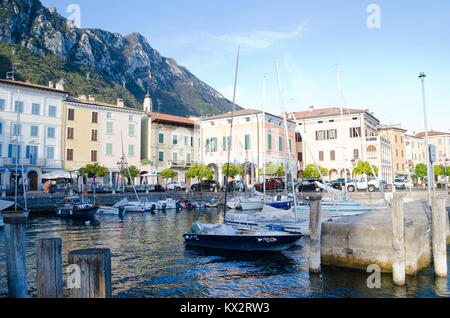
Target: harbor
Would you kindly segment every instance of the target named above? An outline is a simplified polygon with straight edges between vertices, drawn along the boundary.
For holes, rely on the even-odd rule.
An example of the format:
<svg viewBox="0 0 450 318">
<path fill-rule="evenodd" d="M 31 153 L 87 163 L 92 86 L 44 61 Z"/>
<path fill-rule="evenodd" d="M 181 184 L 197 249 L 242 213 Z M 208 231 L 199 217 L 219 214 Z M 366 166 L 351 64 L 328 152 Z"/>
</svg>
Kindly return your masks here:
<svg viewBox="0 0 450 318">
<path fill-rule="evenodd" d="M 37 239 L 53 237 L 62 239 L 62 257 L 65 280 L 67 276 L 68 256 L 69 251 L 90 248 L 111 248 L 112 297 L 148 298 L 165 297 L 223 297 L 227 298 L 244 297 L 258 298 L 273 297 L 450 297 L 447 278 L 443 284 L 436 285 L 432 265 L 428 266 L 415 275 L 406 277 L 406 288 L 398 288 L 392 284 L 392 275 L 387 273 L 381 274 L 381 288 L 373 289 L 367 287 L 368 275 L 367 271 L 347 269 L 331 266 L 323 266 L 320 276 L 309 274 L 309 238 L 302 238 L 300 246 L 296 246 L 282 253 L 259 255 L 221 251 L 186 248 L 182 234 L 189 229 L 193 222 L 219 223 L 223 222 L 223 212 L 214 208 L 202 211 L 196 210 L 185 212 L 168 211 L 164 213 L 129 214 L 122 218 L 111 216 L 102 216 L 97 218 L 97 223 L 87 225 L 83 222 L 64 220 L 53 217 L 30 217 L 27 226 L 27 276 L 29 283 L 29 297 L 37 297 L 34 243 Z M 0 297 L 7 297 L 6 266 L 0 266 Z M 4 251 L 4 233 L 0 230 L 0 249 Z M 64 291 L 65 298 L 69 296 L 69 291 L 65 286 Z M 5 264 L 3 252 L 0 256 L 0 263 Z M 446 250 L 448 259 L 450 250 Z"/>
<path fill-rule="evenodd" d="M 191 247 L 184 243 L 183 233 L 187 233 L 193 223 L 218 224 L 225 223 L 223 208 L 171 209 L 165 211 L 138 213 L 127 213 L 123 215 L 98 215 L 90 221 L 60 218 L 56 217 L 54 208 L 30 214 L 26 222 L 25 262 L 28 297 L 39 297 L 38 293 L 35 243 L 39 240 L 60 239 L 63 283 L 63 297 L 72 297 L 71 290 L 67 286 L 69 255 L 71 251 L 106 249 L 110 251 L 111 298 L 158 298 L 162 297 L 191 298 L 236 298 L 349 297 L 450 297 L 449 278 L 436 278 L 431 251 L 431 238 L 425 200 L 421 199 L 422 193 L 417 192 L 418 200 L 405 203 L 405 249 L 406 253 L 405 284 L 401 287 L 393 282 L 392 269 L 392 258 L 395 253 L 392 249 L 392 234 L 391 215 L 384 210 L 369 212 L 360 215 L 337 218 L 322 223 L 321 242 L 320 269 L 318 275 L 311 270 L 311 238 L 305 235 L 292 247 L 280 253 L 252 253 Z M 200 199 L 213 198 L 219 202 L 224 193 L 212 193 L 180 194 L 176 199 Z M 380 266 L 380 285 L 376 288 L 370 287 L 368 267 L 374 264 Z M 0 297 L 8 297 L 7 266 L 2 266 L 0 273 Z M 102 195 L 96 198 L 111 205 L 124 197 Z M 0 230 L 0 250 L 5 250 L 5 233 Z M 151 200 L 165 198 L 168 194 L 151 194 Z M 450 242 L 450 230 L 447 219 L 446 243 Z M 446 253 L 447 267 L 449 267 L 450 250 L 447 245 Z M 379 195 L 373 193 L 370 202 L 377 202 Z M 5 263 L 5 254 L 0 254 L 0 262 Z M 65 198 L 61 196 L 52 198 L 57 201 Z M 449 198 L 444 194 L 440 194 L 440 198 Z M 450 211 L 447 206 L 446 217 Z"/>
</svg>

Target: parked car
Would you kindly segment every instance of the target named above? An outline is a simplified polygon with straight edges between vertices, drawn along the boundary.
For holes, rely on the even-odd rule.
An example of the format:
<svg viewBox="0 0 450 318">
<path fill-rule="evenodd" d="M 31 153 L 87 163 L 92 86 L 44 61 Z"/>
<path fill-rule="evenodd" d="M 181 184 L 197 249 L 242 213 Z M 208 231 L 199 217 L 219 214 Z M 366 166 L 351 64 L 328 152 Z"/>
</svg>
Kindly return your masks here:
<svg viewBox="0 0 450 318">
<path fill-rule="evenodd" d="M 246 192 L 247 190 L 247 186 L 243 181 L 239 180 L 235 180 L 233 181 L 228 183 L 228 192 L 238 191 L 239 192 Z M 221 189 L 224 193 L 225 192 L 226 186 L 226 184 L 224 184 Z"/>
<path fill-rule="evenodd" d="M 216 181 L 212 180 L 204 180 L 199 183 L 195 184 L 191 186 L 191 190 L 196 191 L 207 191 L 214 192 L 219 189 L 219 185 Z"/>
<path fill-rule="evenodd" d="M 380 185 L 375 179 L 369 180 L 368 180 L 364 178 L 363 179 L 357 180 L 352 180 L 351 182 L 347 182 L 347 188 L 348 192 L 355 192 L 359 190 L 368 190 L 369 192 L 373 192 L 380 189 Z"/>
<path fill-rule="evenodd" d="M 280 191 L 284 189 L 285 187 L 283 180 L 279 178 L 275 178 L 273 179 L 267 179 L 265 183 L 266 191 Z M 264 185 L 263 183 L 259 183 L 254 185 L 254 189 L 259 192 L 263 192 L 264 190 Z"/>
<path fill-rule="evenodd" d="M 395 187 L 396 190 L 405 189 L 406 189 L 406 184 L 405 179 L 401 178 L 396 178 L 395 180 L 394 178 L 394 183 L 393 183 Z"/>
<path fill-rule="evenodd" d="M 185 191 L 187 187 L 187 185 L 185 183 L 177 181 L 173 181 L 168 183 L 166 189 L 168 190 Z"/>
<path fill-rule="evenodd" d="M 322 189 L 316 185 L 318 184 L 314 183 L 317 181 L 321 183 L 322 183 L 322 181 L 318 179 L 314 178 L 307 178 L 300 182 L 298 190 L 299 193 L 310 192 L 322 192 Z"/>
</svg>

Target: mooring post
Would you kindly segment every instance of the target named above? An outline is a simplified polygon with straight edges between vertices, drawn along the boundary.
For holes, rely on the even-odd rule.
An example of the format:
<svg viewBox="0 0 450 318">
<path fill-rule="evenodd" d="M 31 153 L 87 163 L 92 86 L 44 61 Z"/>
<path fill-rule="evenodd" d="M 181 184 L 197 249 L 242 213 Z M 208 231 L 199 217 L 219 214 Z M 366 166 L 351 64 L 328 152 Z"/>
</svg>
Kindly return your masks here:
<svg viewBox="0 0 450 318">
<path fill-rule="evenodd" d="M 434 261 L 434 265 L 435 273 L 437 277 L 447 277 L 447 243 L 446 245 L 447 237 L 447 219 L 448 217 L 446 209 L 446 199 L 442 198 L 434 198 L 432 201 L 432 241 Z"/>
<path fill-rule="evenodd" d="M 36 262 L 36 270 L 37 292 L 39 298 L 63 298 L 63 285 L 62 262 L 62 240 L 59 238 L 49 238 L 47 239 L 40 239 L 35 242 Z"/>
<path fill-rule="evenodd" d="M 393 275 L 393 283 L 398 286 L 402 286 L 406 284 L 406 264 L 405 241 L 405 224 L 404 217 L 403 198 L 400 194 L 395 193 L 391 202 L 391 213 L 392 221 L 393 239 L 392 243 L 393 249 L 393 259 L 392 263 Z"/>
<path fill-rule="evenodd" d="M 310 232 L 310 258 L 309 271 L 312 273 L 320 273 L 321 267 L 321 204 L 322 196 L 310 196 L 310 222 L 309 226 Z"/>
<path fill-rule="evenodd" d="M 75 288 L 71 289 L 71 296 L 74 298 L 111 298 L 111 254 L 109 249 L 86 249 L 84 250 L 78 250 L 69 252 L 68 259 L 69 264 L 79 266 L 80 270 L 80 288 Z"/>
<path fill-rule="evenodd" d="M 27 276 L 25 255 L 26 257 L 26 227 L 27 217 L 24 215 L 6 215 L 4 218 L 5 252 L 7 265 L 7 274 L 9 297 L 14 298 L 28 298 Z"/>
</svg>

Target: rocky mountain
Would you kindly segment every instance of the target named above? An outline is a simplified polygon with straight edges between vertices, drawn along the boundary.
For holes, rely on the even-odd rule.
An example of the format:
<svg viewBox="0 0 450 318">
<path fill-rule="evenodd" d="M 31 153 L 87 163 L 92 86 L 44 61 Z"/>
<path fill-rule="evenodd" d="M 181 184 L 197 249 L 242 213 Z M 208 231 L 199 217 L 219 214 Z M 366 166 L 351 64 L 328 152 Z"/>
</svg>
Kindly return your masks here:
<svg viewBox="0 0 450 318">
<path fill-rule="evenodd" d="M 212 88 L 198 79 L 184 67 L 177 64 L 175 60 L 161 56 L 158 51 L 152 48 L 145 38 L 137 32 L 124 36 L 98 29 L 86 29 L 76 28 L 71 21 L 58 14 L 55 9 L 49 9 L 43 6 L 39 0 L 0 0 L 0 42 L 5 43 L 2 52 L 16 45 L 29 51 L 38 59 L 43 59 L 42 63 L 51 63 L 53 55 L 64 60 L 64 74 L 75 72 L 77 76 L 71 73 L 65 81 L 67 90 L 81 94 L 94 93 L 85 90 L 92 88 L 105 102 L 113 102 L 111 90 L 115 89 L 123 94 L 126 104 L 139 109 L 148 90 L 151 95 L 155 112 L 160 106 L 160 111 L 174 115 L 187 116 L 192 115 L 197 116 L 218 114 L 230 111 L 233 104 Z M 19 76 L 24 80 L 33 80 L 45 85 L 50 80 L 57 80 L 57 78 L 44 78 L 35 74 L 24 61 L 19 67 Z M 14 49 L 9 55 L 3 57 L 5 63 L 17 62 L 16 53 Z M 100 85 L 93 82 L 96 77 L 111 89 L 108 94 L 103 92 Z M 80 86 L 79 82 L 84 80 L 86 85 Z M 78 79 L 71 81 L 72 76 Z"/>
</svg>

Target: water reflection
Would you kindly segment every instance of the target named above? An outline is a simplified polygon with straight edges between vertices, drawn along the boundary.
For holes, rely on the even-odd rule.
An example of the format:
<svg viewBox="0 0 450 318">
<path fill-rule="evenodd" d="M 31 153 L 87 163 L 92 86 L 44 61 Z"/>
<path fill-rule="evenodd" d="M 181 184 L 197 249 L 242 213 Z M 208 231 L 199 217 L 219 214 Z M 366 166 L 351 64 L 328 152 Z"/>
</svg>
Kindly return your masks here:
<svg viewBox="0 0 450 318">
<path fill-rule="evenodd" d="M 111 248 L 112 264 L 112 291 L 114 297 L 314 297 L 449 297 L 448 279 L 436 280 L 431 267 L 413 277 L 407 277 L 407 287 L 401 290 L 394 289 L 391 274 L 381 274 L 381 289 L 371 289 L 367 287 L 368 274 L 363 271 L 324 267 L 319 275 L 310 275 L 308 265 L 309 239 L 302 239 L 301 244 L 281 253 L 263 254 L 242 253 L 189 247 L 185 246 L 182 234 L 188 230 L 193 222 L 223 223 L 223 212 L 216 209 L 137 214 L 129 213 L 122 217 L 104 215 L 89 223 L 48 217 L 30 218 L 27 227 L 27 255 L 28 283 L 31 296 L 36 296 L 34 241 L 41 238 L 60 237 L 63 242 L 63 266 L 67 267 L 68 252 L 74 250 L 88 248 Z M 0 233 L 0 297 L 7 297 L 7 288 L 3 230 Z M 70 293 L 65 288 L 65 295 Z"/>
</svg>

